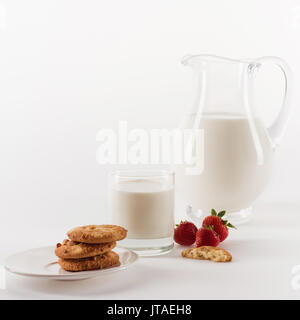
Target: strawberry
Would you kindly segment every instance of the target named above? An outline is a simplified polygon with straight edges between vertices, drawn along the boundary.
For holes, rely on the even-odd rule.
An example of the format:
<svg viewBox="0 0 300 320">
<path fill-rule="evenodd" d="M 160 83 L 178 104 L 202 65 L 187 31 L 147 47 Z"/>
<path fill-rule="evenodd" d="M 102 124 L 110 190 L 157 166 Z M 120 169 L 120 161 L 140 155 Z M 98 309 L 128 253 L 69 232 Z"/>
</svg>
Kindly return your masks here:
<svg viewBox="0 0 300 320">
<path fill-rule="evenodd" d="M 198 230 L 196 236 L 196 247 L 205 246 L 216 246 L 220 243 L 220 239 L 218 235 L 214 230 L 214 228 L 213 226 L 209 226 L 207 227 L 203 227 Z"/>
<path fill-rule="evenodd" d="M 193 244 L 195 242 L 196 236 L 197 228 L 193 223 L 186 221 L 182 222 L 181 220 L 181 223 L 178 225 L 176 225 L 176 229 L 174 231 L 174 241 L 179 244 L 182 245 L 188 246 Z"/>
<path fill-rule="evenodd" d="M 207 216 L 203 221 L 202 226 L 213 226 L 214 230 L 219 236 L 220 238 L 220 242 L 224 241 L 228 236 L 229 232 L 228 231 L 228 227 L 232 228 L 236 228 L 233 225 L 226 220 L 222 220 L 222 217 L 225 215 L 226 211 L 220 211 L 218 214 L 213 208 L 211 211 L 211 216 Z"/>
</svg>

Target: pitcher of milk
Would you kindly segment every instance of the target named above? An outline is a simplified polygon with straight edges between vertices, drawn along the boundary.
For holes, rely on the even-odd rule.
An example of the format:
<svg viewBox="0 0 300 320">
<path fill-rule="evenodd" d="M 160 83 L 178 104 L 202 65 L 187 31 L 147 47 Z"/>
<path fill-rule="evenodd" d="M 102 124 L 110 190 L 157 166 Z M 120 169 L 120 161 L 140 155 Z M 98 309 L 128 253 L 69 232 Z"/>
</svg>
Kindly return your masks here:
<svg viewBox="0 0 300 320">
<path fill-rule="evenodd" d="M 200 215 L 209 214 L 212 208 L 218 211 L 226 210 L 228 219 L 235 224 L 243 223 L 250 218 L 252 204 L 265 188 L 270 178 L 275 149 L 283 136 L 290 110 L 289 98 L 290 94 L 290 71 L 288 65 L 282 60 L 276 57 L 266 57 L 250 60 L 236 60 L 210 55 L 192 55 L 183 58 L 183 64 L 192 68 L 197 78 L 197 88 L 192 111 L 182 119 L 181 128 L 202 132 L 201 147 L 202 166 L 200 171 L 187 170 L 189 165 L 184 164 L 175 166 L 175 174 L 176 188 L 185 198 L 189 204 L 187 212 L 192 219 L 200 222 Z M 285 80 L 284 95 L 281 110 L 273 124 L 269 127 L 265 127 L 255 111 L 253 100 L 255 74 L 267 63 L 272 63 L 282 71 Z M 184 147 L 190 147 L 188 142 Z"/>
</svg>

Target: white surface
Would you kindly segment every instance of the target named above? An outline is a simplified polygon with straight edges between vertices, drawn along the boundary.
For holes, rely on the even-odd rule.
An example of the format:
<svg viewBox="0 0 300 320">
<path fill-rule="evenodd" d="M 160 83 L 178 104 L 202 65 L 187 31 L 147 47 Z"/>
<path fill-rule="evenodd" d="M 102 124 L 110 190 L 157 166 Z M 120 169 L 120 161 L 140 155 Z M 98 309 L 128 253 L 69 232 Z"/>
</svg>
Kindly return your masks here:
<svg viewBox="0 0 300 320">
<path fill-rule="evenodd" d="M 27 279 L 10 275 L 7 280 L 7 290 L 0 292 L 1 297 L 46 298 L 64 297 L 103 298 L 265 298 L 300 297 L 300 293 L 291 289 L 291 268 L 300 262 L 299 244 L 300 204 L 299 198 L 300 164 L 299 138 L 300 92 L 296 87 L 300 82 L 300 4 L 298 0 L 212 0 L 208 1 L 194 0 L 126 0 L 97 1 L 69 0 L 0 0 L 0 192 L 1 196 L 0 207 L 0 259 L 14 252 L 61 241 L 66 230 L 79 224 L 102 223 L 107 221 L 107 172 L 111 167 L 103 167 L 96 163 L 96 133 L 104 127 L 116 128 L 119 120 L 128 120 L 130 128 L 169 128 L 177 125 L 184 112 L 191 107 L 191 73 L 180 65 L 181 56 L 190 53 L 211 53 L 234 58 L 257 57 L 265 55 L 277 55 L 288 61 L 294 73 L 295 89 L 293 99 L 294 109 L 286 135 L 276 155 L 274 172 L 268 188 L 258 201 L 256 219 L 232 234 L 226 245 L 233 253 L 234 261 L 226 266 L 179 260 L 171 256 L 142 259 L 130 270 L 106 279 L 92 280 L 69 284 Z M 260 78 L 260 109 L 269 124 L 278 110 L 282 93 L 280 79 L 273 69 L 266 69 L 266 75 Z M 184 206 L 177 197 L 177 218 L 181 218 Z"/>
<path fill-rule="evenodd" d="M 97 277 L 105 276 L 108 274 L 117 272 L 127 268 L 138 259 L 137 254 L 129 250 L 121 248 L 115 248 L 114 251 L 119 255 L 120 265 L 116 267 L 104 269 L 81 272 L 68 272 L 62 269 L 57 262 L 57 258 L 54 253 L 55 246 L 49 246 L 47 247 L 35 248 L 14 254 L 6 258 L 4 265 L 5 269 L 10 272 L 17 275 L 47 279 L 56 280 L 79 280 Z"/>
<path fill-rule="evenodd" d="M 106 277 L 72 282 L 63 282 L 52 280 L 33 279 L 7 274 L 6 281 L 6 290 L 0 290 L 1 299 L 9 298 L 72 299 L 206 299 L 300 299 L 300 283 L 299 279 L 300 269 L 298 273 L 292 274 L 293 267 L 300 265 L 299 240 L 300 206 L 296 205 L 277 204 L 272 206 L 264 205 L 256 207 L 254 219 L 249 224 L 240 226 L 238 230 L 230 232 L 230 237 L 222 246 L 233 254 L 233 261 L 229 263 L 219 264 L 207 261 L 197 261 L 180 258 L 181 247 L 177 246 L 172 252 L 166 255 L 148 258 L 141 258 L 129 269 L 119 273 L 111 274 Z M 16 227 L 15 231 L 19 239 L 12 239 L 10 230 L 2 230 L 4 239 L 10 237 L 10 246 L 4 246 L 5 252 L 1 252 L 1 261 L 5 255 L 14 251 L 36 246 L 37 242 L 41 244 L 46 243 L 50 244 L 62 238 L 64 233 L 62 229 L 38 228 L 26 229 L 27 237 L 21 236 L 26 230 Z"/>
</svg>

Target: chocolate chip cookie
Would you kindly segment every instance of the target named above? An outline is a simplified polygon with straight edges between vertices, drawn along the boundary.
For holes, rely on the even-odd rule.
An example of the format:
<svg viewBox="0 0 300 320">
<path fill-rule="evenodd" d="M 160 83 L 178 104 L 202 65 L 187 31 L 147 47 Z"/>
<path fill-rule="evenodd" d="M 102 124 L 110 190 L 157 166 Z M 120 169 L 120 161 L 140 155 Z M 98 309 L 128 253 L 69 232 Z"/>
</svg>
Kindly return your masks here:
<svg viewBox="0 0 300 320">
<path fill-rule="evenodd" d="M 57 248 L 55 249 L 55 253 L 59 258 L 68 259 L 78 259 L 91 257 L 104 254 L 105 253 L 112 250 L 116 245 L 116 241 L 112 242 L 100 244 L 91 244 L 81 243 L 74 241 L 66 239 L 65 239 L 62 244 L 57 244 Z"/>
<path fill-rule="evenodd" d="M 112 251 L 111 251 L 101 255 L 100 255 L 92 257 L 80 259 L 65 259 L 59 258 L 58 262 L 61 267 L 62 268 L 67 271 L 75 272 L 102 269 L 119 266 L 120 265 L 119 258 L 118 254 Z"/>
<path fill-rule="evenodd" d="M 107 243 L 121 240 L 125 238 L 127 234 L 127 230 L 125 228 L 115 225 L 88 225 L 74 228 L 67 232 L 68 237 L 72 240 L 78 242 L 93 244 Z"/>
</svg>

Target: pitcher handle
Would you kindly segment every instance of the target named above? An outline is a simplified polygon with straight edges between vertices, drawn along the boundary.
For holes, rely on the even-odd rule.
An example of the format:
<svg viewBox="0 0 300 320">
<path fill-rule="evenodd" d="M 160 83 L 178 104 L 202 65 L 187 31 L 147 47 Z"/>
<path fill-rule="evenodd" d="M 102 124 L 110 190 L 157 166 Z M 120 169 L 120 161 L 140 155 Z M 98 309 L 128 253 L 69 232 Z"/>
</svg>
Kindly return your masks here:
<svg viewBox="0 0 300 320">
<path fill-rule="evenodd" d="M 275 146 L 279 144 L 285 132 L 286 127 L 290 113 L 291 109 L 290 99 L 291 95 L 291 81 L 292 73 L 290 68 L 288 64 L 283 60 L 277 57 L 269 56 L 256 59 L 255 61 L 261 64 L 268 62 L 276 65 L 283 72 L 285 83 L 285 90 L 283 99 L 280 111 L 277 117 L 272 124 L 268 129 L 269 134 L 271 139 Z"/>
</svg>

